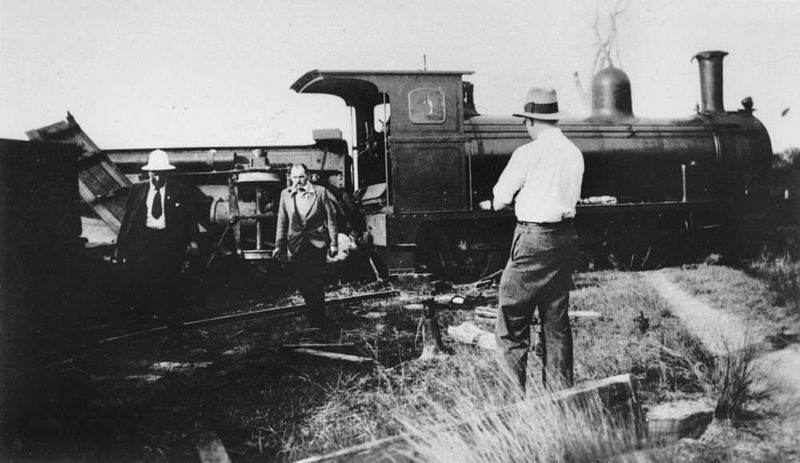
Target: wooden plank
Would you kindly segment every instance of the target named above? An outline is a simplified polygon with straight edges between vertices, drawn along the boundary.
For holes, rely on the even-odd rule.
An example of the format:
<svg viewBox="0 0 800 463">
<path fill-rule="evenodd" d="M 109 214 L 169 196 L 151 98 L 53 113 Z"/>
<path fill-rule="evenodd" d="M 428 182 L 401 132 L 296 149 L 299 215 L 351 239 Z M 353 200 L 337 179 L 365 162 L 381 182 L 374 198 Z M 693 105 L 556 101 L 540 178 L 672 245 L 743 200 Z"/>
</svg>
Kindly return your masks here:
<svg viewBox="0 0 800 463">
<path fill-rule="evenodd" d="M 295 344 L 282 344 L 281 347 L 289 349 L 306 348 L 353 348 L 356 346 L 355 343 L 299 343 Z"/>
<path fill-rule="evenodd" d="M 483 419 L 501 422 L 503 418 L 518 413 L 518 409 L 543 409 L 584 410 L 586 419 L 597 425 L 597 429 L 612 430 L 620 436 L 629 436 L 629 439 L 620 439 L 630 445 L 614 448 L 619 452 L 630 451 L 647 437 L 647 429 L 641 408 L 631 376 L 626 374 L 591 382 L 545 396 L 519 402 L 487 414 Z M 413 445 L 416 438 L 408 433 L 382 439 L 347 448 L 324 455 L 307 458 L 295 463 L 372 462 L 408 462 L 421 461 L 414 453 Z M 453 429 L 452 425 L 444 429 L 429 429 L 431 434 Z M 594 404 L 600 404 L 602 413 L 598 416 Z M 454 425 L 456 429 L 467 423 Z"/>
<path fill-rule="evenodd" d="M 98 215 L 114 233 L 118 233 L 121 226 L 121 220 L 116 218 L 118 217 L 103 204 L 94 204 L 92 207 Z M 87 203 L 91 203 L 94 199 L 94 195 L 83 182 L 79 182 L 79 190 L 81 198 Z"/>
<path fill-rule="evenodd" d="M 495 350 L 496 344 L 494 334 L 481 329 L 471 322 L 465 322 L 456 326 L 449 326 L 447 330 L 448 335 L 460 342 L 474 345 L 489 350 Z"/>
<path fill-rule="evenodd" d="M 74 144 L 82 148 L 83 153 L 79 163 L 79 187 L 81 198 L 93 208 L 114 233 L 119 232 L 120 224 L 125 212 L 124 207 L 124 202 L 115 198 L 99 199 L 131 184 L 127 179 L 79 126 L 72 115 L 68 113 L 66 120 L 44 127 L 26 132 L 31 140 L 51 141 Z"/>
<path fill-rule="evenodd" d="M 356 363 L 362 364 L 375 362 L 370 358 L 353 355 L 325 351 L 309 348 L 296 348 L 291 351 L 294 352 L 313 356 Z"/>
</svg>

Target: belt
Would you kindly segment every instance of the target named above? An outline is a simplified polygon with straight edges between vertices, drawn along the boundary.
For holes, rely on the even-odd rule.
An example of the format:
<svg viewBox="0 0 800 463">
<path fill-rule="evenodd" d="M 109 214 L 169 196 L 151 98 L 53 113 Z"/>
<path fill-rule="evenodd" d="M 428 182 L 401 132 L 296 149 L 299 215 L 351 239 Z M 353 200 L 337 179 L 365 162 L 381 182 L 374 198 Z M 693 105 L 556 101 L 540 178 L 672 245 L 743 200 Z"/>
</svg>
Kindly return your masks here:
<svg viewBox="0 0 800 463">
<path fill-rule="evenodd" d="M 567 218 L 557 222 L 537 222 L 517 221 L 517 225 L 528 226 L 551 227 L 557 227 L 567 225 L 573 222 L 575 220 L 572 218 Z"/>
</svg>

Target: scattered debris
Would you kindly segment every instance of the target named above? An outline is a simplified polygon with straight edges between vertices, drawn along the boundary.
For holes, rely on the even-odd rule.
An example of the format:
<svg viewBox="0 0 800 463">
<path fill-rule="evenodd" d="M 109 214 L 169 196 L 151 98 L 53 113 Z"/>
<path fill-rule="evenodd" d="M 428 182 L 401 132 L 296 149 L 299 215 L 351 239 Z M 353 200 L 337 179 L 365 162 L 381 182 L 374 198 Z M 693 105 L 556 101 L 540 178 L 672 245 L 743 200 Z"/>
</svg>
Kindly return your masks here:
<svg viewBox="0 0 800 463">
<path fill-rule="evenodd" d="M 418 302 L 416 303 L 405 304 L 403 309 L 410 311 L 420 311 L 424 310 L 425 306 L 423 303 Z"/>
<path fill-rule="evenodd" d="M 156 371 L 177 372 L 181 372 L 210 367 L 214 363 L 212 362 L 181 363 L 179 362 L 156 362 L 150 365 L 150 370 Z"/>
<path fill-rule="evenodd" d="M 598 312 L 592 311 L 570 311 L 568 314 L 570 318 L 576 318 L 597 319 L 602 319 L 602 314 Z"/>
<path fill-rule="evenodd" d="M 519 409 L 539 409 L 552 410 L 555 403 L 559 409 L 572 410 L 584 410 L 586 418 L 595 422 L 598 428 L 610 427 L 620 435 L 629 435 L 630 439 L 620 439 L 631 448 L 614 448 L 615 453 L 633 449 L 647 437 L 647 429 L 639 401 L 629 375 L 625 374 L 595 381 L 530 400 L 525 400 L 499 409 L 489 413 L 482 418 L 488 423 L 503 422 L 504 418 L 515 415 Z M 343 449 L 324 455 L 309 457 L 296 463 L 399 461 L 413 461 L 407 456 L 413 454 L 414 443 L 418 436 L 404 434 L 377 440 Z M 452 429 L 460 429 L 466 426 L 475 426 L 475 422 L 471 419 L 469 423 L 453 424 Z M 587 404 L 596 404 L 601 408 L 600 413 L 592 407 L 587 407 Z M 443 430 L 431 430 L 432 434 Z"/>
<path fill-rule="evenodd" d="M 362 364 L 375 362 L 370 358 L 347 354 L 332 352 L 309 348 L 298 348 L 291 351 L 294 352 L 314 356 L 357 363 Z"/>
<path fill-rule="evenodd" d="M 482 318 L 497 319 L 497 308 L 495 307 L 483 306 L 479 306 L 475 308 L 475 315 Z"/>
<path fill-rule="evenodd" d="M 369 311 L 367 312 L 354 313 L 354 315 L 360 318 L 366 319 L 368 320 L 375 319 L 379 319 L 384 317 L 384 313 L 380 312 Z"/>
<path fill-rule="evenodd" d="M 204 432 L 199 435 L 196 442 L 195 447 L 198 453 L 199 459 L 201 463 L 232 463 L 224 446 L 218 436 L 212 432 Z"/>
<path fill-rule="evenodd" d="M 101 376 L 91 375 L 90 377 L 93 382 L 113 382 L 126 381 L 141 382 L 149 384 L 154 383 L 162 378 L 162 375 L 144 374 L 137 375 L 105 375 Z"/>
<path fill-rule="evenodd" d="M 354 348 L 356 345 L 353 343 L 297 343 L 293 344 L 283 344 L 280 346 L 287 349 L 310 348 Z"/>
<path fill-rule="evenodd" d="M 450 326 L 447 330 L 448 334 L 456 340 L 463 343 L 475 345 L 482 348 L 490 350 L 495 350 L 496 344 L 494 334 L 483 330 L 470 322 L 465 322 L 457 326 Z"/>
<path fill-rule="evenodd" d="M 643 311 L 640 311 L 640 314 L 633 319 L 639 332 L 643 334 L 647 332 L 649 328 L 649 319 L 643 315 Z"/>
<path fill-rule="evenodd" d="M 723 256 L 719 254 L 715 253 L 712 253 L 707 256 L 704 261 L 704 264 L 708 266 L 721 265 L 723 261 Z"/>
<path fill-rule="evenodd" d="M 426 360 L 443 357 L 447 355 L 445 351 L 441 338 L 440 329 L 436 315 L 436 311 L 435 306 L 431 303 L 427 303 L 423 311 L 423 350 L 419 360 Z"/>
<path fill-rule="evenodd" d="M 647 419 L 650 436 L 653 441 L 664 444 L 684 438 L 699 438 L 713 418 L 714 407 L 703 400 L 684 400 L 660 404 L 651 408 L 647 413 Z"/>
</svg>

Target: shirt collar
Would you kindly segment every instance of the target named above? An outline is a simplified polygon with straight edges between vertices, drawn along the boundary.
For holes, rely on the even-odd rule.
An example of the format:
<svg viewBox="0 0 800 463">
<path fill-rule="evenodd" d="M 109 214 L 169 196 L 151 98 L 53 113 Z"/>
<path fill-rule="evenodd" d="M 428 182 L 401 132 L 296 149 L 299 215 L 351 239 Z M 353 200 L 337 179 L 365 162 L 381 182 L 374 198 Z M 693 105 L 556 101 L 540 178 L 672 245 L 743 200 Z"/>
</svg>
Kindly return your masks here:
<svg viewBox="0 0 800 463">
<path fill-rule="evenodd" d="M 157 190 L 163 192 L 165 191 L 166 185 L 166 181 L 163 186 L 159 188 L 156 188 L 151 181 L 148 180 L 149 190 L 153 191 L 154 192 Z"/>
<path fill-rule="evenodd" d="M 308 181 L 304 187 L 299 185 L 294 185 L 291 192 L 293 195 L 299 192 L 306 193 L 313 193 L 314 191 L 311 183 L 309 182 Z"/>
<path fill-rule="evenodd" d="M 562 132 L 560 128 L 555 126 L 551 126 L 542 130 L 539 135 L 539 138 L 545 138 L 559 134 L 563 133 Z"/>
</svg>

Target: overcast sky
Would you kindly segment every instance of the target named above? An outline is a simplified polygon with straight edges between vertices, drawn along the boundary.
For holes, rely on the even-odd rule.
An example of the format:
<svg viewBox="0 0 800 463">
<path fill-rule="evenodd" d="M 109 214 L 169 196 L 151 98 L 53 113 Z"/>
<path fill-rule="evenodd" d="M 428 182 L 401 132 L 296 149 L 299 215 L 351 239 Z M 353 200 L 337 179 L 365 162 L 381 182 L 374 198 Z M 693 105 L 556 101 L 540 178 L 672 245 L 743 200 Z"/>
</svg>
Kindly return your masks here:
<svg viewBox="0 0 800 463">
<path fill-rule="evenodd" d="M 26 139 L 24 131 L 63 120 L 68 109 L 100 148 L 204 146 L 311 143 L 311 129 L 337 127 L 350 133 L 344 104 L 334 97 L 295 94 L 288 87 L 307 70 L 421 69 L 425 54 L 429 70 L 471 70 L 478 110 L 485 114 L 508 115 L 520 109 L 522 96 L 531 84 L 550 85 L 558 90 L 562 108 L 578 116 L 586 114 L 572 79 L 577 70 L 587 90 L 596 47 L 592 25 L 597 9 L 591 0 L 442 1 L 318 0 L 187 0 L 183 1 L 105 0 L 0 0 L 0 137 Z M 725 109 L 738 109 L 743 96 L 753 97 L 757 115 L 768 128 L 776 151 L 800 144 L 800 1 L 756 0 L 698 0 L 630 1 L 618 20 L 619 64 L 631 77 L 634 113 L 644 117 L 682 117 L 691 113 L 700 96 L 697 65 L 689 60 L 699 51 L 720 49 L 731 53 L 725 60 Z M 615 1 L 600 1 L 601 29 L 606 32 L 608 13 Z"/>
</svg>

